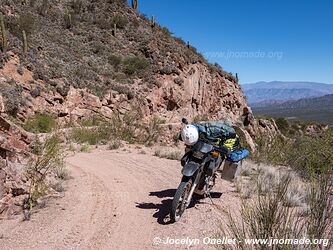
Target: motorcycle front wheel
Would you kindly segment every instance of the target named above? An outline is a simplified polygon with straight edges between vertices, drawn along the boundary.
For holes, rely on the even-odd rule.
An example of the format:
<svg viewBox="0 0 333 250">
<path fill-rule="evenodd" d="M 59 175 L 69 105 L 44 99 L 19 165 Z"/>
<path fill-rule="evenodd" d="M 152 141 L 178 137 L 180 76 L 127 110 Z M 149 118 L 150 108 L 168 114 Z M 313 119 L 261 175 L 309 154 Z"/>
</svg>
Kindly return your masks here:
<svg viewBox="0 0 333 250">
<path fill-rule="evenodd" d="M 190 191 L 192 186 L 192 179 L 190 178 L 184 178 L 184 176 L 181 182 L 178 187 L 172 202 L 171 215 L 171 221 L 176 222 L 180 219 L 186 208 L 186 202 Z"/>
</svg>

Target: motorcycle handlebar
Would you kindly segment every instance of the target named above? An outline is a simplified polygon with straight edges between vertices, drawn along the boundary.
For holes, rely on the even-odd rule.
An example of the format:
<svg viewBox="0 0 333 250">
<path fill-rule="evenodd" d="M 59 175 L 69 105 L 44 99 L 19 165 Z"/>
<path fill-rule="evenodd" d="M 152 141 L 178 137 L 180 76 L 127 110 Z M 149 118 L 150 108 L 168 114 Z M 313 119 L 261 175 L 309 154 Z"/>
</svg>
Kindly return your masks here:
<svg viewBox="0 0 333 250">
<path fill-rule="evenodd" d="M 231 150 L 225 146 L 220 146 L 222 147 L 216 147 L 216 150 L 221 153 L 227 155 L 229 155 L 231 152 Z"/>
<path fill-rule="evenodd" d="M 214 149 L 219 152 L 223 154 L 228 155 L 231 153 L 231 150 L 227 147 L 223 145 L 221 146 L 216 145 L 214 141 L 206 139 L 205 140 L 201 138 L 200 140 L 204 141 L 202 142 L 208 143 L 214 146 Z"/>
</svg>

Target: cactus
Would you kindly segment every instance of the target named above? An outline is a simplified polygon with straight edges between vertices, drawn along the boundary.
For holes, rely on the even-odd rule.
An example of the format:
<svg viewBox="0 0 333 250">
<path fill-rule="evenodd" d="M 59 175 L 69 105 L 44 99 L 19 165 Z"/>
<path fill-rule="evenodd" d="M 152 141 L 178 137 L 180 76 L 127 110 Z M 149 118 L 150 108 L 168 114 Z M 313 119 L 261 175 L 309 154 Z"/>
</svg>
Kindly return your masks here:
<svg viewBox="0 0 333 250">
<path fill-rule="evenodd" d="M 236 77 L 236 81 L 238 84 L 239 80 L 237 72 L 235 76 Z"/>
<path fill-rule="evenodd" d="M 188 40 L 187 44 L 187 48 L 190 48 L 190 44 Z"/>
<path fill-rule="evenodd" d="M 114 27 L 112 31 L 112 35 L 115 37 L 116 37 L 117 29 L 117 25 L 118 24 L 114 23 Z"/>
<path fill-rule="evenodd" d="M 151 23 L 151 27 L 154 28 L 155 28 L 156 25 L 154 16 L 152 16 Z"/>
<path fill-rule="evenodd" d="M 0 28 L 1 32 L 2 46 L 2 51 L 5 53 L 7 49 L 7 39 L 5 27 L 4 22 L 4 17 L 2 13 L 0 11 Z"/>
<path fill-rule="evenodd" d="M 23 51 L 25 55 L 28 51 L 28 47 L 27 38 L 25 30 L 22 31 L 23 43 Z"/>
<path fill-rule="evenodd" d="M 132 0 L 132 8 L 135 10 L 139 9 L 138 8 L 138 0 Z"/>
<path fill-rule="evenodd" d="M 64 16 L 65 21 L 65 25 L 67 29 L 70 29 L 71 28 L 73 23 L 72 22 L 72 16 L 69 11 L 67 11 Z"/>
</svg>

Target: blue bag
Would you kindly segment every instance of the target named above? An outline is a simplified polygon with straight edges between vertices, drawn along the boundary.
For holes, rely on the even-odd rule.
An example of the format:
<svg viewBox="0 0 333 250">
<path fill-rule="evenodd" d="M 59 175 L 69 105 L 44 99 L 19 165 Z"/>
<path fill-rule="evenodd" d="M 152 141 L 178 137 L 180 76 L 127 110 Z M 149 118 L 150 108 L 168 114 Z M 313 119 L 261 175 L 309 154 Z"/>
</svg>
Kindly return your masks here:
<svg viewBox="0 0 333 250">
<path fill-rule="evenodd" d="M 227 159 L 230 161 L 235 162 L 241 161 L 241 160 L 245 158 L 250 154 L 249 150 L 248 150 L 244 148 L 238 150 L 236 150 L 231 153 L 228 157 Z"/>
</svg>

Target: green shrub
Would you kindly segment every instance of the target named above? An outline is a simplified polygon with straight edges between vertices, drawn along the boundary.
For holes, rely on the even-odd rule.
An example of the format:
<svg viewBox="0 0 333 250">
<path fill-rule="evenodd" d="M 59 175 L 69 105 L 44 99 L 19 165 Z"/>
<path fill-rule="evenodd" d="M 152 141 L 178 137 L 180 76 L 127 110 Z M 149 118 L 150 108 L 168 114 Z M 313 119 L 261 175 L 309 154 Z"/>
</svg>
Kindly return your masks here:
<svg viewBox="0 0 333 250">
<path fill-rule="evenodd" d="M 112 84 L 111 87 L 112 90 L 116 91 L 121 94 L 125 94 L 127 95 L 129 99 L 133 99 L 134 95 L 135 95 L 132 89 L 125 85 L 116 84 Z"/>
<path fill-rule="evenodd" d="M 167 37 L 170 37 L 172 34 L 167 27 L 163 27 L 160 29 L 163 35 Z"/>
<path fill-rule="evenodd" d="M 76 142 L 82 144 L 86 143 L 90 145 L 96 145 L 106 141 L 110 139 L 110 130 L 108 127 L 104 126 L 99 126 L 101 127 L 87 128 L 74 128 L 71 132 L 70 138 Z"/>
<path fill-rule="evenodd" d="M 127 18 L 121 15 L 116 15 L 112 17 L 111 26 L 112 27 L 114 27 L 114 24 L 116 24 L 116 27 L 120 29 L 124 29 L 128 23 L 128 22 Z"/>
<path fill-rule="evenodd" d="M 84 4 L 82 0 L 72 0 L 70 3 L 71 6 L 75 14 L 78 14 L 76 15 L 80 14 L 84 6 Z"/>
<path fill-rule="evenodd" d="M 125 59 L 123 63 L 124 69 L 124 73 L 126 73 L 128 75 L 132 75 L 136 74 L 140 71 L 144 70 L 148 68 L 150 64 L 148 60 L 142 57 L 133 56 L 135 57 L 130 57 Z"/>
<path fill-rule="evenodd" d="M 111 54 L 109 57 L 109 62 L 114 68 L 114 69 L 118 70 L 119 66 L 120 66 L 122 61 L 122 57 L 114 54 Z"/>
<path fill-rule="evenodd" d="M 278 117 L 275 121 L 277 126 L 281 131 L 285 131 L 289 128 L 289 124 L 287 120 L 285 118 L 281 117 L 279 119 Z"/>
<path fill-rule="evenodd" d="M 92 127 L 102 125 L 105 123 L 105 119 L 104 119 L 100 116 L 96 115 L 93 115 L 85 117 L 80 120 L 79 124 L 84 127 Z"/>
<path fill-rule="evenodd" d="M 89 153 L 91 150 L 91 148 L 89 144 L 82 144 L 80 148 L 80 152 Z"/>
<path fill-rule="evenodd" d="M 21 39 L 22 37 L 22 31 L 25 31 L 26 35 L 29 36 L 34 32 L 35 27 L 35 23 L 34 16 L 30 13 L 26 12 L 28 13 L 21 14 L 18 19 L 11 20 L 9 24 L 9 28 L 11 33 L 15 35 L 17 37 Z"/>
<path fill-rule="evenodd" d="M 23 126 L 24 129 L 30 132 L 37 133 L 48 133 L 52 131 L 56 126 L 56 122 L 54 118 L 50 115 L 48 114 L 44 114 L 38 113 L 33 116 L 28 118 Z"/>
<path fill-rule="evenodd" d="M 34 143 L 34 148 L 33 152 L 36 154 L 36 159 L 34 163 L 29 165 L 26 171 L 26 175 L 30 181 L 29 194 L 28 200 L 27 200 L 30 212 L 38 198 L 46 194 L 48 187 L 47 178 L 50 173 L 54 173 L 60 178 L 66 178 L 66 173 L 64 161 L 64 153 L 62 149 L 60 144 L 61 142 L 60 138 L 57 134 L 53 134 L 55 135 L 50 136 L 43 142 L 37 139 Z"/>
<path fill-rule="evenodd" d="M 328 130 L 320 136 L 316 137 L 303 136 L 294 139 L 290 139 L 277 135 L 273 138 L 269 138 L 262 136 L 256 137 L 257 149 L 251 156 L 254 161 L 259 162 L 276 165 L 284 165 L 289 166 L 296 170 L 304 177 L 308 178 L 313 175 L 316 176 L 326 172 L 332 171 L 333 165 L 333 134 L 332 130 Z"/>
<path fill-rule="evenodd" d="M 292 167 L 305 177 L 317 176 L 323 173 L 331 172 L 333 169 L 333 131 L 327 131 L 320 137 L 316 138 L 305 136 L 298 139 L 294 141 L 289 150 L 288 157 L 285 161 L 286 165 L 288 165 Z M 282 147 L 281 150 L 285 151 L 286 149 Z"/>
<path fill-rule="evenodd" d="M 148 146 L 149 146 L 153 145 L 157 140 L 161 132 L 161 124 L 164 124 L 165 122 L 165 121 L 157 117 L 153 117 L 153 118 L 145 127 L 145 134 L 143 137 L 144 141 L 142 142 Z"/>
</svg>

